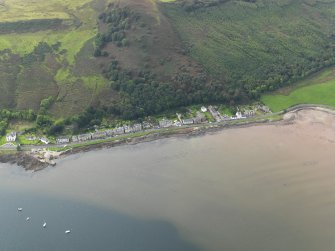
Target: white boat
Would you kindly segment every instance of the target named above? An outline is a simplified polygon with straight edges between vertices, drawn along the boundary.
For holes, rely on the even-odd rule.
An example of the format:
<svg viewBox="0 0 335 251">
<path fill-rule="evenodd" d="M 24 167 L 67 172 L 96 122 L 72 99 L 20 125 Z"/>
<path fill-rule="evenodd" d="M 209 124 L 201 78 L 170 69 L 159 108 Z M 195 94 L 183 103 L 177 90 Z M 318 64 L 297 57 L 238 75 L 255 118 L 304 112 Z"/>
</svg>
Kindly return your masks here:
<svg viewBox="0 0 335 251">
<path fill-rule="evenodd" d="M 66 229 L 65 234 L 67 234 L 71 233 L 71 230 L 67 230 Z"/>
<path fill-rule="evenodd" d="M 18 208 L 18 210 L 20 213 L 23 209 L 24 208 Z"/>
<path fill-rule="evenodd" d="M 30 217 L 28 217 L 27 216 L 26 221 L 30 221 Z"/>
<path fill-rule="evenodd" d="M 45 222 L 44 221 L 43 228 L 46 228 L 47 223 Z"/>
</svg>

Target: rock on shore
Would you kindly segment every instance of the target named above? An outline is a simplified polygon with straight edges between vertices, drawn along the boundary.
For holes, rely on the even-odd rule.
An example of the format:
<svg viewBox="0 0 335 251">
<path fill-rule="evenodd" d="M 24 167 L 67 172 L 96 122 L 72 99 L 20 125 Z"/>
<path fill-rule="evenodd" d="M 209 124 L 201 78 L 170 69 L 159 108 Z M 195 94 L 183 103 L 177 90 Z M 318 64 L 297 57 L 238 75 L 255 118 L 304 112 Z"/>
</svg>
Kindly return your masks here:
<svg viewBox="0 0 335 251">
<path fill-rule="evenodd" d="M 0 157 L 0 163 L 4 163 L 15 164 L 22 167 L 26 170 L 32 170 L 37 171 L 47 167 L 50 164 L 44 163 L 42 162 L 37 159 L 29 154 L 28 154 L 24 152 L 17 152 L 15 153 L 11 153 L 1 154 Z"/>
</svg>

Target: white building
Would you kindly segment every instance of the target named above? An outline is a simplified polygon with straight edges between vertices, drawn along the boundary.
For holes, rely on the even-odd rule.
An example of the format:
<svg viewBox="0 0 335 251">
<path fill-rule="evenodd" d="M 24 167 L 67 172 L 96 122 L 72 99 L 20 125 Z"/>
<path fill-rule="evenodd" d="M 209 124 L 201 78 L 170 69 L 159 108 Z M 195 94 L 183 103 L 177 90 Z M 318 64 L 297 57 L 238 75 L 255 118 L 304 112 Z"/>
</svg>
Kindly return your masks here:
<svg viewBox="0 0 335 251">
<path fill-rule="evenodd" d="M 241 119 L 242 117 L 242 113 L 240 112 L 236 112 L 236 117 L 237 119 Z"/>
<path fill-rule="evenodd" d="M 88 133 L 89 134 L 84 134 L 78 135 L 78 140 L 81 141 L 85 141 L 93 139 L 92 138 L 92 134 Z"/>
<path fill-rule="evenodd" d="M 71 139 L 72 141 L 73 142 L 79 142 L 78 136 L 74 135 L 74 137 L 73 135 Z"/>
<path fill-rule="evenodd" d="M 16 136 L 17 138 L 16 132 L 11 132 L 7 135 L 6 136 L 6 141 L 8 142 L 12 142 L 16 141 Z"/>
<path fill-rule="evenodd" d="M 49 139 L 45 138 L 40 138 L 40 141 L 45 144 L 49 144 L 50 143 Z"/>
<path fill-rule="evenodd" d="M 106 130 L 105 132 L 108 137 L 110 137 L 114 136 L 114 131 L 112 130 Z"/>
<path fill-rule="evenodd" d="M 202 112 L 207 112 L 207 108 L 204 106 L 202 106 L 201 109 Z"/>
<path fill-rule="evenodd" d="M 161 128 L 165 128 L 173 126 L 173 122 L 171 120 L 163 119 L 159 121 L 159 125 Z"/>
<path fill-rule="evenodd" d="M 124 131 L 127 135 L 129 133 L 133 133 L 133 128 L 130 126 L 126 125 L 122 128 L 124 128 Z"/>
<path fill-rule="evenodd" d="M 124 127 L 119 127 L 117 129 L 116 127 L 113 131 L 115 136 L 116 135 L 120 135 L 125 133 L 125 131 Z"/>
<path fill-rule="evenodd" d="M 134 132 L 137 132 L 142 131 L 142 124 L 141 124 L 137 123 L 139 124 L 134 124 L 133 127 Z"/>
<path fill-rule="evenodd" d="M 61 137 L 56 139 L 57 144 L 61 144 L 68 143 L 70 142 L 70 138 L 66 137 Z"/>
<path fill-rule="evenodd" d="M 107 135 L 106 131 L 98 131 L 93 133 L 92 134 L 92 139 L 103 139 L 107 137 Z"/>
</svg>

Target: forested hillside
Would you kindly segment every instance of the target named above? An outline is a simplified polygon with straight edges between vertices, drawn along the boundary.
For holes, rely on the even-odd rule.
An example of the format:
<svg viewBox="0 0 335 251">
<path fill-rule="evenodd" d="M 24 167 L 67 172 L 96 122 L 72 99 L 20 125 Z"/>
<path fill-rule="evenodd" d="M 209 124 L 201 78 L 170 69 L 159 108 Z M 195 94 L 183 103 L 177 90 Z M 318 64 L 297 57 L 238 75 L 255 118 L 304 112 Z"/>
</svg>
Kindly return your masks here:
<svg viewBox="0 0 335 251">
<path fill-rule="evenodd" d="M 114 118 L 133 119 L 196 103 L 223 103 L 231 105 L 257 100 L 261 94 L 292 83 L 335 62 L 334 46 L 335 0 L 322 1 L 314 0 L 178 0 L 49 0 L 1 0 L 0 5 L 0 109 L 21 110 L 32 110 L 46 120 L 71 117 L 83 126 L 91 120 L 100 120 L 104 116 Z"/>
<path fill-rule="evenodd" d="M 181 0 L 164 4 L 164 9 L 184 43 L 188 53 L 204 66 L 211 75 L 217 79 L 228 78 L 230 88 L 238 88 L 239 92 L 245 92 L 251 97 L 258 98 L 260 93 L 278 88 L 317 71 L 326 66 L 334 64 L 335 60 L 334 48 L 335 36 L 334 26 L 335 22 L 335 1 L 331 0 L 314 1 L 310 0 L 291 0 L 223 1 L 205 1 Z"/>
</svg>

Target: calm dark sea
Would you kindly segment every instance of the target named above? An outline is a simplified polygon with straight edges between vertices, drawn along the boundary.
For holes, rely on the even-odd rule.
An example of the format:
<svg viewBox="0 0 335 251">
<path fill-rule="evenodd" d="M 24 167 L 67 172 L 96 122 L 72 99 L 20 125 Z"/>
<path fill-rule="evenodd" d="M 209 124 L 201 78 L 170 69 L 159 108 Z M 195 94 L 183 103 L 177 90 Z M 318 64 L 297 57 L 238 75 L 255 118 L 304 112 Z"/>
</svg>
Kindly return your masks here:
<svg viewBox="0 0 335 251">
<path fill-rule="evenodd" d="M 176 228 L 167 222 L 156 220 L 142 220 L 116 212 L 112 210 L 104 210 L 100 208 L 85 204 L 71 201 L 38 196 L 27 193 L 19 193 L 7 192 L 3 190 L 0 193 L 0 250 L 16 251 L 41 250 L 59 251 L 88 250 L 121 250 L 132 250 L 136 251 L 163 250 L 169 251 L 173 250 L 184 251 L 200 250 L 193 245 L 182 240 L 178 234 Z M 65 232 L 69 228 L 72 232 L 66 236 Z M 24 207 L 22 212 L 17 211 L 17 207 Z M 47 222 L 47 228 L 42 227 L 44 220 Z M 30 221 L 26 221 L 26 217 L 30 217 Z"/>
</svg>

